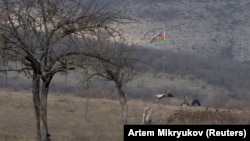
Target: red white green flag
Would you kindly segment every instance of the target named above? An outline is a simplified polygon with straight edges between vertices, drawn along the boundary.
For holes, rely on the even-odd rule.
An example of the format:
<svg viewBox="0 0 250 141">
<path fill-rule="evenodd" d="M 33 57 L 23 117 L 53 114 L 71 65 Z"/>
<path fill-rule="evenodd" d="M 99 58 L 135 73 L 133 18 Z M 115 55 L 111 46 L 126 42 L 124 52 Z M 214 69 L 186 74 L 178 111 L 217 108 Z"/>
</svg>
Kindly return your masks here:
<svg viewBox="0 0 250 141">
<path fill-rule="evenodd" d="M 160 33 L 155 35 L 151 37 L 151 39 L 149 43 L 157 43 L 165 40 L 165 31 L 161 32 Z"/>
</svg>

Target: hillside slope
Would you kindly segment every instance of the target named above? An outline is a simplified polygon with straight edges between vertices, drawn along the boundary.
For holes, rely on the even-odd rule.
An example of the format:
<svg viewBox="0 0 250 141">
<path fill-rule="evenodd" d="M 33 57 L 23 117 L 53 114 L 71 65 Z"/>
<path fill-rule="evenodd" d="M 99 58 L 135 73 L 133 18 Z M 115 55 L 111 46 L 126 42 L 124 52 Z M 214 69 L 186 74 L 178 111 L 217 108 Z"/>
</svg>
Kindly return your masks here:
<svg viewBox="0 0 250 141">
<path fill-rule="evenodd" d="M 250 34 L 250 2 L 247 0 L 184 0 L 154 0 L 153 2 L 148 0 L 112 0 L 108 1 L 101 1 L 102 4 L 109 4 L 115 8 L 120 8 L 125 17 L 129 17 L 135 21 L 121 27 L 130 44 L 136 44 L 144 50 L 146 48 L 153 49 L 138 55 L 138 56 L 151 65 L 151 68 L 141 72 L 142 73 L 140 78 L 128 84 L 125 90 L 131 99 L 136 98 L 147 100 L 154 98 L 154 94 L 161 93 L 164 91 L 168 91 L 179 97 L 186 94 L 191 100 L 198 97 L 206 106 L 227 107 L 230 105 L 235 105 L 232 107 L 243 107 L 241 103 L 249 101 L 250 81 L 249 72 L 250 68 L 247 63 L 243 64 L 241 62 L 250 61 L 250 53 L 249 46 L 250 42 L 248 38 Z M 93 82 L 90 89 L 82 88 L 81 80 L 82 76 L 77 72 L 71 72 L 66 75 L 62 73 L 56 75 L 51 84 L 50 92 L 67 93 L 78 93 L 90 91 L 95 93 L 93 97 L 116 97 L 116 89 L 112 83 Z M 0 88 L 5 88 L 17 91 L 24 90 L 29 90 L 31 93 L 31 80 L 26 78 L 23 73 L 17 74 L 10 72 L 6 75 L 0 72 Z M 156 44 L 148 44 L 150 37 L 163 30 L 166 30 L 167 37 L 164 42 Z M 196 57 L 197 54 L 203 57 L 206 55 L 210 57 L 204 58 Z M 224 62 L 223 57 L 230 58 Z M 232 61 L 229 59 L 239 60 L 240 62 Z M 166 65 L 163 69 L 163 61 Z M 162 74 L 164 68 L 166 73 Z M 162 79 L 165 75 L 165 80 Z"/>
<path fill-rule="evenodd" d="M 103 99 L 98 99 L 90 98 L 89 100 L 80 97 L 50 94 L 48 98 L 48 116 L 49 130 L 52 136 L 51 139 L 57 141 L 87 140 L 96 141 L 103 140 L 103 139 L 111 141 L 123 141 L 123 127 L 121 115 L 121 109 L 117 100 Z M 153 109 L 152 120 L 152 124 L 232 124 L 249 124 L 249 111 L 236 110 L 232 109 L 216 109 L 208 107 L 184 107 L 167 105 L 163 100 L 159 103 L 142 101 L 140 100 L 128 100 L 128 124 L 141 124 L 142 114 L 145 107 L 147 106 Z M 30 93 L 22 92 L 13 92 L 0 90 L 0 140 L 9 141 L 17 140 L 20 141 L 31 141 L 35 140 L 35 119 L 32 101 L 32 96 Z"/>
<path fill-rule="evenodd" d="M 112 2 L 111 4 L 121 8 L 126 16 L 135 20 L 135 22 L 121 27 L 130 43 L 137 44 L 149 47 L 164 49 L 167 48 L 178 52 L 182 52 L 226 56 L 241 61 L 250 61 L 250 49 L 249 47 L 250 41 L 249 37 L 250 33 L 250 2 L 247 0 L 219 0 L 221 1 L 212 0 L 208 1 L 204 0 L 157 0 L 153 1 L 147 0 L 138 0 L 120 1 L 121 0 Z M 165 42 L 154 45 L 150 45 L 149 42 L 151 36 L 162 31 L 166 31 L 167 38 Z"/>
</svg>

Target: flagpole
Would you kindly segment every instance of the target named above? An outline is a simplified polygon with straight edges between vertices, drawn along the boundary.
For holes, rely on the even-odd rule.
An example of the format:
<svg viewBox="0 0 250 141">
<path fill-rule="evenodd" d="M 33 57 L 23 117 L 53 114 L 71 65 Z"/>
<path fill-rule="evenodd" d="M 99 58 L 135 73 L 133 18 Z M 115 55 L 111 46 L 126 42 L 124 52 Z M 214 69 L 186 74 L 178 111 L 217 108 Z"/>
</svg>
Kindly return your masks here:
<svg viewBox="0 0 250 141">
<path fill-rule="evenodd" d="M 161 36 L 162 38 L 161 34 L 162 36 L 162 32 L 159 34 L 154 35 L 151 39 L 150 43 L 156 43 L 160 42 L 165 40 L 166 36 L 165 34 L 166 34 L 164 30 L 163 33 L 163 40 L 162 40 Z M 162 71 L 162 76 L 163 78 L 162 77 L 163 81 L 163 94 L 165 94 L 165 78 L 166 80 L 165 75 L 165 61 L 164 63 L 165 59 L 165 48 L 163 52 L 164 53 L 163 56 L 163 61 L 162 68 L 163 66 Z"/>
<path fill-rule="evenodd" d="M 163 56 L 163 75 L 162 73 L 163 77 L 163 94 L 165 94 L 165 83 L 166 79 L 165 74 L 165 48 L 163 52 L 164 53 Z M 164 41 L 165 39 L 166 36 L 165 35 L 165 30 L 164 33 Z"/>
<path fill-rule="evenodd" d="M 162 53 L 164 53 L 163 60 L 163 70 L 162 74 L 163 78 L 163 94 L 165 94 L 165 80 L 166 82 L 165 78 L 166 80 L 165 75 L 165 60 L 164 62 L 165 58 L 165 51 Z"/>
</svg>

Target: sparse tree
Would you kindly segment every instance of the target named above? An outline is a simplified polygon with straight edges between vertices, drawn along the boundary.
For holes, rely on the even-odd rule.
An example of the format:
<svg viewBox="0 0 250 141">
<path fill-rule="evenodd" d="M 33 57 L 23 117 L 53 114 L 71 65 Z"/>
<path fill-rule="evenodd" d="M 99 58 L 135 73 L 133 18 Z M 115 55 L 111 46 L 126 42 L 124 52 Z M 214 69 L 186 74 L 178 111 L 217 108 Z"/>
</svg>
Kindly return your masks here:
<svg viewBox="0 0 250 141">
<path fill-rule="evenodd" d="M 33 101 L 35 113 L 37 130 L 37 140 L 50 141 L 47 120 L 47 99 L 50 83 L 56 73 L 73 69 L 79 66 L 84 66 L 83 61 L 89 58 L 101 59 L 104 62 L 109 61 L 93 52 L 87 52 L 89 46 L 78 46 L 76 40 L 80 37 L 87 44 L 90 40 L 87 39 L 96 39 L 100 36 L 104 37 L 116 36 L 118 32 L 113 28 L 113 24 L 118 24 L 122 22 L 118 11 L 106 6 L 100 6 L 92 0 L 88 2 L 79 0 L 0 0 L 0 33 L 4 42 L 1 48 L 1 53 L 4 61 L 15 62 L 20 64 L 18 68 L 13 69 L 5 68 L 0 71 L 13 71 L 24 72 L 32 81 L 32 85 Z"/>
<path fill-rule="evenodd" d="M 88 75 L 97 77 L 98 78 L 105 81 L 110 82 L 114 82 L 119 97 L 119 101 L 121 105 L 123 116 L 123 122 L 127 124 L 127 97 L 125 91 L 124 93 L 124 88 L 128 82 L 133 80 L 140 76 L 139 71 L 136 66 L 138 63 L 143 62 L 135 56 L 137 51 L 138 51 L 136 47 L 132 45 L 129 45 L 125 43 L 124 39 L 119 38 L 119 39 L 120 40 L 111 42 L 112 41 L 100 41 L 99 43 L 99 47 L 95 48 L 93 48 L 93 52 L 99 52 L 99 55 L 106 60 L 110 60 L 108 62 L 99 59 L 95 59 L 91 61 L 89 66 L 91 66 Z"/>
</svg>

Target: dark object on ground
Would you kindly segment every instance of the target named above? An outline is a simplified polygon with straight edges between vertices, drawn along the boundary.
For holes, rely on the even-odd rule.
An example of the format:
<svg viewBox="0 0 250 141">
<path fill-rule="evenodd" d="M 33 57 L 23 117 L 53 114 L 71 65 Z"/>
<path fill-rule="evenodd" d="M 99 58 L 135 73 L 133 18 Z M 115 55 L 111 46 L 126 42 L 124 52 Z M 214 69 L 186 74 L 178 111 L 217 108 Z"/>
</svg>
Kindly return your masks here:
<svg viewBox="0 0 250 141">
<path fill-rule="evenodd" d="M 197 106 L 195 105 L 200 106 L 201 106 L 201 105 L 198 99 L 194 99 L 192 102 L 192 106 Z"/>
</svg>

